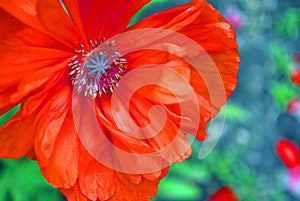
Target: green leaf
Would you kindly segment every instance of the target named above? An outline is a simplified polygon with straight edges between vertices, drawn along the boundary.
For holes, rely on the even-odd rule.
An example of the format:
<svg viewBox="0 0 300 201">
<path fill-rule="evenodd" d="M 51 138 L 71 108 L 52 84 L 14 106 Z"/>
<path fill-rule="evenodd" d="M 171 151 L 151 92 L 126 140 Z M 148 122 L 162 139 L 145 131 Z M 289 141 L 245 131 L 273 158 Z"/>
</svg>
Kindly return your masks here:
<svg viewBox="0 0 300 201">
<path fill-rule="evenodd" d="M 227 121 L 231 121 L 240 123 L 244 123 L 248 121 L 251 117 L 251 113 L 247 110 L 241 106 L 231 103 L 229 103 L 223 107 L 219 115 L 219 117 L 227 119 L 225 120 Z"/>
<path fill-rule="evenodd" d="M 0 126 L 1 126 L 5 123 L 14 115 L 20 110 L 20 105 L 18 105 L 6 113 L 4 115 L 0 116 Z"/>
<path fill-rule="evenodd" d="M 276 25 L 277 31 L 283 35 L 289 37 L 287 38 L 295 40 L 298 38 L 300 23 L 300 9 L 287 9 L 289 10 L 285 11 L 281 18 L 281 19 Z"/>
<path fill-rule="evenodd" d="M 192 183 L 188 180 L 185 181 L 173 178 L 169 178 L 161 181 L 159 185 L 159 192 L 157 196 L 169 200 L 196 200 L 196 199 L 201 197 L 202 195 L 202 190 L 194 184 Z"/>
<path fill-rule="evenodd" d="M 207 171 L 207 169 L 205 165 L 202 165 L 202 161 L 200 160 L 191 160 L 189 159 L 182 163 L 175 164 L 171 166 L 170 171 L 173 175 L 173 173 L 176 175 L 180 175 L 185 178 L 195 182 L 202 183 L 207 183 L 211 179 L 210 176 L 209 171 Z"/>
<path fill-rule="evenodd" d="M 283 75 L 289 76 L 290 70 L 293 68 L 292 59 L 290 55 L 282 46 L 283 45 L 275 44 L 275 43 L 270 45 L 269 50 L 270 54 L 276 65 L 277 71 L 281 74 L 285 74 Z"/>
<path fill-rule="evenodd" d="M 271 88 L 270 90 L 278 106 L 281 110 L 286 110 L 287 105 L 289 102 L 291 100 L 299 96 L 299 90 L 296 88 L 290 83 L 289 82 L 283 83 L 274 82 L 271 86 Z"/>
<path fill-rule="evenodd" d="M 153 0 L 145 6 L 139 11 L 134 15 L 129 24 L 128 27 L 132 25 L 150 15 L 173 7 L 178 5 L 183 4 L 190 2 L 190 0 L 178 0 L 174 1 L 170 0 Z"/>
<path fill-rule="evenodd" d="M 6 201 L 10 198 L 15 201 L 33 201 L 31 200 L 40 201 L 44 201 L 46 197 L 48 201 L 49 200 L 64 200 L 62 195 L 58 191 L 48 184 L 41 174 L 38 166 L 36 161 L 31 161 L 28 159 L 22 158 L 24 159 L 17 160 L 1 159 L 1 163 L 5 167 L 1 169 L 0 180 L 0 201 Z"/>
</svg>

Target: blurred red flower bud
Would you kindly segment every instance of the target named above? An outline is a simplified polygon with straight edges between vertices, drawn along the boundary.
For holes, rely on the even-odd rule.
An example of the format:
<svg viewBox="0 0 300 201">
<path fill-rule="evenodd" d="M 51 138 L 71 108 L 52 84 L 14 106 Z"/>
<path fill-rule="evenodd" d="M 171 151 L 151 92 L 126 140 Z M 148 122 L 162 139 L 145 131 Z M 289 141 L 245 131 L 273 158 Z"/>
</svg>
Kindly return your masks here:
<svg viewBox="0 0 300 201">
<path fill-rule="evenodd" d="M 300 69 L 296 68 L 294 68 L 291 72 L 290 74 L 292 82 L 298 87 L 300 88 Z"/>
<path fill-rule="evenodd" d="M 207 201 L 237 201 L 239 200 L 237 196 L 235 195 L 234 190 L 229 187 L 226 186 L 222 187 L 213 194 Z"/>
<path fill-rule="evenodd" d="M 300 155 L 298 147 L 296 144 L 288 140 L 284 139 L 279 139 L 276 145 L 276 151 L 279 157 L 285 165 L 286 167 L 291 169 L 296 167 L 300 165 Z"/>
</svg>

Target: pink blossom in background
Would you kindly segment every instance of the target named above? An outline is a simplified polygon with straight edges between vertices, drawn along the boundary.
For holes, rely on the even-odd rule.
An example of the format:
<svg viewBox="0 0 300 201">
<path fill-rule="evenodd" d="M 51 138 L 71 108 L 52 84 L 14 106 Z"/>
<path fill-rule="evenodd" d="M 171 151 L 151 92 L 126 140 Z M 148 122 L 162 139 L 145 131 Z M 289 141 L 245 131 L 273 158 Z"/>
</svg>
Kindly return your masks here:
<svg viewBox="0 0 300 201">
<path fill-rule="evenodd" d="M 300 98 L 295 98 L 297 99 L 293 99 L 288 103 L 287 108 L 287 112 L 291 114 L 296 114 L 300 113 Z"/>
<path fill-rule="evenodd" d="M 295 195 L 300 196 L 300 167 L 298 166 L 299 167 L 289 170 L 287 178 L 287 183 L 289 191 Z"/>
<path fill-rule="evenodd" d="M 227 20 L 235 30 L 240 29 L 244 24 L 244 18 L 242 12 L 239 10 L 234 8 L 230 8 L 228 9 L 227 10 L 225 16 Z"/>
</svg>

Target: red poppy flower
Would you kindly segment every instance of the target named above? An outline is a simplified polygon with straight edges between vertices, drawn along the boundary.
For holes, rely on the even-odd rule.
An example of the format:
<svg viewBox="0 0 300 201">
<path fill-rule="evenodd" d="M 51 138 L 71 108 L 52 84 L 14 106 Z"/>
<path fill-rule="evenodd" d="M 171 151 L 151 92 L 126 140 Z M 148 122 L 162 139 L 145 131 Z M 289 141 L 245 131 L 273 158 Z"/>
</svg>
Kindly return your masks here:
<svg viewBox="0 0 300 201">
<path fill-rule="evenodd" d="M 159 181 L 166 175 L 169 164 L 184 160 L 191 153 L 186 134 L 195 132 L 198 141 L 206 138 L 205 126 L 225 103 L 237 84 L 237 72 L 239 64 L 239 56 L 234 32 L 231 27 L 211 5 L 202 0 L 198 0 L 152 15 L 128 28 L 128 24 L 133 15 L 149 1 L 75 0 L 63 0 L 64 7 L 59 0 L 12 0 L 0 2 L 0 50 L 1 54 L 0 65 L 0 116 L 20 103 L 22 107 L 17 114 L 0 128 L 0 157 L 16 159 L 25 156 L 38 161 L 42 173 L 49 183 L 58 188 L 70 200 L 148 200 L 155 195 Z M 130 85 L 134 86 L 141 81 L 147 82 L 151 77 L 155 82 L 139 89 L 134 93 L 129 102 L 129 111 L 123 104 L 122 97 L 112 100 L 115 94 L 128 94 L 120 89 Z M 175 141 L 174 147 L 164 155 L 155 154 L 162 161 L 140 162 L 139 155 L 157 153 Z M 136 137 L 136 133 L 131 133 L 132 123 L 143 128 L 152 123 L 146 138 Z M 148 171 L 134 173 L 121 170 L 129 167 L 134 168 L 138 164 L 143 164 Z M 114 150 L 121 150 L 135 156 L 136 160 L 131 161 L 116 154 Z M 181 111 L 181 105 L 193 105 L 193 98 L 199 106 L 194 110 Z M 209 79 L 202 76 L 191 64 L 202 64 L 202 70 Z M 159 29 L 164 36 L 159 37 L 160 45 L 155 47 L 158 36 L 151 31 Z M 113 150 L 96 137 L 109 141 L 114 146 Z M 177 38 L 187 37 L 196 43 L 187 43 Z M 107 165 L 96 157 L 103 157 L 114 165 Z M 127 52 L 128 47 L 138 46 L 137 51 Z M 170 37 L 163 29 L 178 33 Z M 143 29 L 140 35 L 125 35 Z M 192 45 L 201 46 L 204 51 L 196 51 Z M 111 39 L 121 33 L 126 33 L 115 41 Z M 200 116 L 198 122 L 193 119 L 193 114 Z M 153 110 L 153 105 L 160 105 L 160 110 Z M 218 74 L 213 73 L 213 63 L 216 67 Z M 157 135 L 152 135 L 157 128 L 161 128 Z M 213 84 L 221 80 L 222 87 Z M 189 88 L 180 83 L 184 81 L 189 84 Z M 149 171 L 154 164 L 157 171 Z M 166 117 L 165 122 L 161 120 L 162 114 Z M 141 47 L 150 44 L 151 49 Z M 153 47 L 169 51 L 154 50 Z M 159 64 L 160 68 L 150 67 Z M 172 91 L 176 91 L 176 97 Z"/>
<path fill-rule="evenodd" d="M 232 189 L 229 187 L 226 186 L 219 189 L 219 190 L 214 193 L 214 195 L 207 200 L 209 201 L 237 201 L 239 200 Z"/>
<path fill-rule="evenodd" d="M 294 168 L 300 165 L 300 153 L 297 145 L 294 143 L 288 140 L 284 139 L 279 139 L 276 145 L 276 151 L 278 155 L 283 162 L 286 166 L 288 168 Z"/>
</svg>

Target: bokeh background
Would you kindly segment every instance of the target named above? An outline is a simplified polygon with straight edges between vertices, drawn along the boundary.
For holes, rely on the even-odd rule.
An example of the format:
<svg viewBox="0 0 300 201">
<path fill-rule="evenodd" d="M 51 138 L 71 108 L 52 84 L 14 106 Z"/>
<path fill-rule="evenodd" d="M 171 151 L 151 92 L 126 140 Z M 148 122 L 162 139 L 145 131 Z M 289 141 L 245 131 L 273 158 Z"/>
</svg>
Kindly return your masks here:
<svg viewBox="0 0 300 201">
<path fill-rule="evenodd" d="M 224 1 L 207 0 L 224 15 L 237 31 L 237 37 L 241 58 L 241 65 L 239 73 L 239 83 L 236 90 L 225 108 L 221 112 L 212 126 L 218 126 L 218 119 L 226 119 L 222 135 L 218 143 L 211 153 L 205 159 L 199 159 L 199 151 L 202 143 L 193 142 L 193 156 L 185 162 L 171 166 L 169 173 L 159 186 L 158 195 L 153 199 L 157 201 L 168 200 L 206 200 L 215 190 L 224 185 L 231 186 L 242 201 L 294 201 L 300 199 L 300 178 L 299 180 L 298 193 L 291 190 L 286 181 L 288 171 L 277 156 L 274 147 L 276 143 L 280 138 L 284 137 L 300 144 L 300 112 L 291 114 L 287 110 L 287 106 L 290 101 L 300 96 L 300 90 L 291 82 L 290 73 L 293 69 L 300 67 L 295 55 L 300 49 L 299 29 L 300 25 L 300 0 L 228 0 Z M 17 161 L 5 159 L 0 160 L 0 201 L 64 201 L 65 199 L 56 189 L 49 185 L 41 175 L 36 162 L 25 158 Z M 179 4 L 189 2 L 185 0 L 156 0 L 147 6 L 132 19 L 133 23 L 151 14 Z M 0 118 L 0 124 L 4 124 L 19 108 L 14 109 Z M 214 128 L 210 128 L 211 135 L 217 135 Z"/>
</svg>

